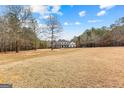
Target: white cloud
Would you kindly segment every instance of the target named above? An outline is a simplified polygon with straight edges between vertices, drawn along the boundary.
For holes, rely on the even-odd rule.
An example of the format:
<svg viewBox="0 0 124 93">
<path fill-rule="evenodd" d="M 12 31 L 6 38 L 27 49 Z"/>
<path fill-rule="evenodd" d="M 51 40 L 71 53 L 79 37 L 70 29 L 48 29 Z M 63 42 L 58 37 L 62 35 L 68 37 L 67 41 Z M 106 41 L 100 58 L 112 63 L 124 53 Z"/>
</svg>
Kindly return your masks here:
<svg viewBox="0 0 124 93">
<path fill-rule="evenodd" d="M 65 27 L 66 26 L 70 24 L 68 22 L 64 22 Z"/>
<path fill-rule="evenodd" d="M 100 9 L 106 9 L 107 10 L 112 8 L 116 5 L 100 5 Z"/>
<path fill-rule="evenodd" d="M 102 20 L 88 20 L 88 23 L 91 23 L 102 22 Z"/>
<path fill-rule="evenodd" d="M 44 24 L 40 23 L 39 26 L 41 28 L 46 28 L 47 27 L 46 24 Z"/>
<path fill-rule="evenodd" d="M 60 6 L 53 6 L 52 11 L 54 13 L 58 12 L 60 10 Z"/>
<path fill-rule="evenodd" d="M 38 5 L 31 5 L 30 7 L 32 11 L 33 12 L 41 14 L 39 15 L 44 15 L 45 14 L 50 12 L 48 11 L 49 7 L 48 6 Z"/>
<path fill-rule="evenodd" d="M 57 6 L 56 4 L 56 6 L 52 6 L 40 5 L 31 5 L 30 7 L 32 11 L 32 12 L 37 13 L 38 13 L 42 16 L 46 15 L 47 14 L 54 13 L 59 15 L 63 15 L 63 13 L 59 10 L 61 10 L 61 6 Z"/>
<path fill-rule="evenodd" d="M 97 16 L 102 16 L 106 14 L 106 12 L 107 11 L 103 10 L 99 12 L 98 11 Z"/>
<path fill-rule="evenodd" d="M 42 17 L 44 18 L 42 19 L 48 19 L 50 17 L 47 15 Z"/>
<path fill-rule="evenodd" d="M 81 11 L 80 13 L 79 11 L 79 16 L 82 17 L 86 15 L 86 11 Z"/>
<path fill-rule="evenodd" d="M 78 22 L 75 22 L 76 25 L 80 25 L 82 23 Z"/>
<path fill-rule="evenodd" d="M 31 5 L 30 7 L 32 12 L 35 13 L 41 14 L 40 15 L 38 20 L 42 19 L 46 19 L 50 16 L 47 16 L 51 13 L 54 13 L 58 15 L 62 15 L 64 14 L 60 11 L 61 7 L 62 6 L 53 6 L 39 5 Z M 38 23 L 40 24 L 40 22 Z M 42 26 L 42 27 L 43 27 L 44 26 Z M 41 25 L 40 25 L 40 26 L 41 26 Z"/>
<path fill-rule="evenodd" d="M 106 11 L 116 6 L 114 5 L 100 5 L 99 8 L 103 10 L 99 12 L 98 11 L 97 16 L 102 16 L 106 14 Z"/>
<path fill-rule="evenodd" d="M 57 15 L 62 15 L 64 14 L 60 11 L 61 7 L 62 6 L 57 5 L 56 6 L 52 6 L 51 12 L 54 13 L 59 14 Z"/>
<path fill-rule="evenodd" d="M 78 22 L 73 22 L 75 23 L 71 22 L 73 23 L 64 22 L 65 27 L 66 26 L 70 25 L 68 26 L 80 25 L 81 23 L 77 21 Z"/>
<path fill-rule="evenodd" d="M 47 15 L 45 15 L 44 14 L 43 19 L 47 19 L 51 17 Z M 42 17 L 41 16 L 41 18 L 42 18 Z"/>
</svg>

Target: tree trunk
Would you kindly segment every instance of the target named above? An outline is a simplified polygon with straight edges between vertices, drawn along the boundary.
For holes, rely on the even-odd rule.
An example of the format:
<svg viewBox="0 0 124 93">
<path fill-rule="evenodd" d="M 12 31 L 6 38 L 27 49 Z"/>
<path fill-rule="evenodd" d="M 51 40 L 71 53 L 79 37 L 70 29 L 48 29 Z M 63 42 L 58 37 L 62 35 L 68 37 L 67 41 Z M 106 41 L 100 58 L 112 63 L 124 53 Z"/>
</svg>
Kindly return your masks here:
<svg viewBox="0 0 124 93">
<path fill-rule="evenodd" d="M 17 40 L 16 41 L 16 53 L 20 52 L 19 51 L 19 44 Z"/>
<path fill-rule="evenodd" d="M 51 40 L 51 50 L 53 50 L 53 40 Z"/>
<path fill-rule="evenodd" d="M 35 39 L 35 50 L 37 50 L 37 41 Z"/>
<path fill-rule="evenodd" d="M 51 42 L 51 49 L 53 52 L 53 29 L 50 31 L 52 31 Z"/>
</svg>

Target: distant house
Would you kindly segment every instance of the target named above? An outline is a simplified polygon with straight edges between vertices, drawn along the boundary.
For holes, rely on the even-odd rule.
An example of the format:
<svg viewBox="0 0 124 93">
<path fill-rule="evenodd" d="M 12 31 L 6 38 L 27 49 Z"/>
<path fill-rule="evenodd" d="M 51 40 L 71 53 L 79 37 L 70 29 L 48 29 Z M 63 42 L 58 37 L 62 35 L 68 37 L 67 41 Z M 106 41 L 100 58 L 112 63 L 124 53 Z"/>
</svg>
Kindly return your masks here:
<svg viewBox="0 0 124 93">
<path fill-rule="evenodd" d="M 73 42 L 67 41 L 69 40 L 59 39 L 56 43 L 56 48 L 72 48 L 76 47 L 76 44 Z"/>
<path fill-rule="evenodd" d="M 75 48 L 76 47 L 76 43 L 72 42 L 70 42 L 69 45 L 70 48 Z"/>
</svg>

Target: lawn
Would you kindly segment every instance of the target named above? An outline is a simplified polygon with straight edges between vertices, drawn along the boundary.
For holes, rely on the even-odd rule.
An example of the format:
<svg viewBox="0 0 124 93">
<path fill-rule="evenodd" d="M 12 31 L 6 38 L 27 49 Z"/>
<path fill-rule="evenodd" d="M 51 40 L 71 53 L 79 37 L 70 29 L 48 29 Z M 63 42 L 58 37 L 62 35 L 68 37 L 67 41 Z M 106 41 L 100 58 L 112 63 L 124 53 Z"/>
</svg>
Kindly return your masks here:
<svg viewBox="0 0 124 93">
<path fill-rule="evenodd" d="M 105 48 L 79 48 L 61 49 L 57 49 L 53 51 L 51 51 L 48 49 L 43 49 L 35 51 L 23 51 L 19 53 L 10 52 L 10 53 L 5 54 L 1 53 L 0 56 L 0 83 L 14 84 L 13 85 L 13 87 L 52 87 L 56 88 L 65 87 L 81 87 L 79 88 L 86 87 L 124 87 L 124 48 L 122 47 L 107 47 Z"/>
</svg>

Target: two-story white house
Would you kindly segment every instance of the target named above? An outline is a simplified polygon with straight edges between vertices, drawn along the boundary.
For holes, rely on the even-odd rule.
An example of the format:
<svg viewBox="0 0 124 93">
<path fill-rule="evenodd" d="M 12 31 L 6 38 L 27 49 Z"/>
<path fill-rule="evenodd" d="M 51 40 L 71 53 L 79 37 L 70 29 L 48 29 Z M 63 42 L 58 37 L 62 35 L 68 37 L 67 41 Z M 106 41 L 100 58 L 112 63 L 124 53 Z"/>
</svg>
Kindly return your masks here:
<svg viewBox="0 0 124 93">
<path fill-rule="evenodd" d="M 56 43 L 56 48 L 75 48 L 76 46 L 77 45 L 73 42 L 67 41 L 69 40 L 59 39 Z"/>
</svg>

